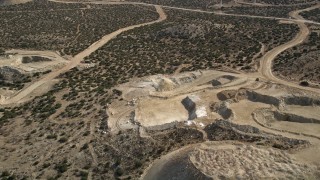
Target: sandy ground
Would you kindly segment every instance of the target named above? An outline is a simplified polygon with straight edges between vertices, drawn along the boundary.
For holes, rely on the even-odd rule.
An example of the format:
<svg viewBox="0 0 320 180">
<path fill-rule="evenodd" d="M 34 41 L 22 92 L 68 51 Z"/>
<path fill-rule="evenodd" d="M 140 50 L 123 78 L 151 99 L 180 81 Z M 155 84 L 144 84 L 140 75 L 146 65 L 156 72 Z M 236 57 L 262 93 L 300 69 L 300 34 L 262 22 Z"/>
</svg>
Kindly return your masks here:
<svg viewBox="0 0 320 180">
<path fill-rule="evenodd" d="M 23 73 L 27 73 L 42 72 L 47 70 L 51 70 L 55 71 L 57 69 L 61 68 L 65 64 L 69 62 L 63 58 L 58 54 L 54 52 L 48 51 L 38 51 L 18 50 L 10 50 L 5 52 L 8 54 L 12 54 L 7 57 L 0 57 L 0 67 L 3 66 L 9 66 L 18 70 L 22 72 Z M 51 59 L 51 61 L 36 62 L 28 63 L 22 63 L 22 58 L 25 56 L 36 56 Z"/>
<path fill-rule="evenodd" d="M 160 125 L 173 122 L 175 121 L 179 122 L 188 120 L 188 113 L 186 109 L 184 107 L 181 102 L 183 99 L 183 97 L 177 97 L 169 100 L 149 99 L 145 99 L 139 102 L 138 105 L 136 112 L 136 118 L 135 116 L 136 121 L 140 122 L 142 126 L 147 126 L 145 127 Z"/>
<path fill-rule="evenodd" d="M 296 159 L 289 153 L 277 149 L 255 146 L 248 144 L 231 141 L 221 141 L 219 142 L 207 142 L 184 147 L 168 154 L 153 162 L 149 168 L 147 168 L 141 178 L 147 180 L 152 179 L 156 179 L 165 174 L 169 174 L 173 175 L 172 179 L 179 179 L 179 176 L 175 176 L 175 167 L 167 168 L 170 166 L 176 161 L 182 161 L 181 156 L 185 159 L 189 159 L 190 164 L 185 163 L 185 168 L 196 167 L 200 174 L 204 174 L 208 177 L 215 179 L 279 179 L 277 178 L 290 179 L 302 178 L 311 179 L 317 179 L 314 175 L 317 171 L 317 166 L 306 164 Z M 201 177 L 205 179 L 210 179 L 203 176 Z"/>
<path fill-rule="evenodd" d="M 271 179 L 275 178 L 294 179 L 298 177 L 303 178 L 312 179 L 311 172 L 316 172 L 316 167 L 300 163 L 291 158 L 290 154 L 276 149 L 270 148 L 255 147 L 255 146 L 238 143 L 228 142 L 211 142 L 202 144 L 199 146 L 191 153 L 190 158 L 193 163 L 200 171 L 214 179 L 219 179 L 223 177 L 227 179 L 260 179 L 266 178 Z"/>
<path fill-rule="evenodd" d="M 273 149 L 266 149 L 249 145 L 232 145 L 232 148 L 222 146 L 222 150 L 214 149 L 210 151 L 211 145 L 205 145 L 209 148 L 197 151 L 193 157 L 193 163 L 200 171 L 208 176 L 215 177 L 218 175 L 223 175 L 228 178 L 234 178 L 239 177 L 245 179 L 249 177 L 264 178 L 276 177 L 291 178 L 296 176 L 308 178 L 314 178 L 309 176 L 310 171 L 316 169 L 320 161 L 320 154 L 316 152 L 320 151 L 320 139 L 316 137 L 320 132 L 320 124 L 292 122 L 272 120 L 271 125 L 260 124 L 255 118 L 254 113 L 263 109 L 285 113 L 290 112 L 306 118 L 314 118 L 320 120 L 318 111 L 320 106 L 316 104 L 310 105 L 288 105 L 284 102 L 284 98 L 301 96 L 311 98 L 315 101 L 320 100 L 320 96 L 308 91 L 292 88 L 274 83 L 262 78 L 258 81 L 248 75 L 227 73 L 215 71 L 203 71 L 201 75 L 189 82 L 181 85 L 175 84 L 173 89 L 166 91 L 159 91 L 155 88 L 151 88 L 156 85 L 146 83 L 146 79 L 152 79 L 152 77 L 145 77 L 119 86 L 118 89 L 123 89 L 123 97 L 128 97 L 136 99 L 134 105 L 130 106 L 130 112 L 135 112 L 134 122 L 137 122 L 142 129 L 164 125 L 171 122 L 178 121 L 184 121 L 186 125 L 194 126 L 201 130 L 206 125 L 213 122 L 218 119 L 223 119 L 227 113 L 223 106 L 219 111 L 214 111 L 210 108 L 212 104 L 224 102 L 228 102 L 226 107 L 231 111 L 232 115 L 228 119 L 237 124 L 244 125 L 249 125 L 269 133 L 276 134 L 291 138 L 307 140 L 311 143 L 310 147 L 291 152 L 285 152 Z M 132 100 L 124 98 L 126 102 L 116 102 L 110 106 L 110 111 L 114 112 L 109 120 L 111 131 L 116 132 L 123 129 L 128 129 L 126 124 L 127 118 L 111 118 L 122 116 L 128 106 L 127 103 L 131 104 Z M 197 118 L 192 121 L 186 121 L 188 111 L 181 104 L 182 99 L 188 96 L 195 97 L 196 107 L 204 107 L 207 113 L 206 117 Z M 166 163 L 171 164 L 173 156 L 169 155 L 158 161 L 155 161 L 151 168 L 150 172 L 146 172 L 148 177 L 152 174 L 162 174 L 161 168 L 166 167 Z M 222 80 L 225 84 L 215 86 L 210 83 L 202 83 L 220 79 L 223 74 L 227 74 L 235 79 L 231 81 Z M 217 95 L 222 92 L 231 93 L 230 97 L 223 101 L 220 100 Z M 163 76 L 163 78 L 170 79 L 178 79 L 174 76 L 183 76 L 180 74 L 169 76 Z M 144 137 L 148 137 L 148 132 L 144 130 L 142 133 Z M 270 98 L 279 104 L 271 104 Z M 190 92 L 190 88 L 199 90 Z M 207 159 L 215 159 L 215 162 L 209 160 Z M 244 171 L 247 169 L 252 169 L 252 171 Z M 244 80 L 244 83 L 236 83 Z M 263 120 L 268 116 L 262 116 Z M 161 78 L 160 74 L 156 78 Z M 153 95 L 158 93 L 158 97 Z M 234 163 L 239 165 L 229 165 Z M 164 168 L 166 172 L 169 169 Z"/>
</svg>

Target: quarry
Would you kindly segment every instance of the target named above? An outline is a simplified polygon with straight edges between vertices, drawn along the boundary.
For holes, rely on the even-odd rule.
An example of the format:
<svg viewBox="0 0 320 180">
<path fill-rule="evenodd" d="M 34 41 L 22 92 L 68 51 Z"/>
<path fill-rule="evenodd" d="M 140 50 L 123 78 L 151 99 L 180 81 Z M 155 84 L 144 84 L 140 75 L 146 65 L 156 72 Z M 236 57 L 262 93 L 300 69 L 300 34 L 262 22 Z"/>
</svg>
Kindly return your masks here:
<svg viewBox="0 0 320 180">
<path fill-rule="evenodd" d="M 291 88 L 264 80 L 253 77 L 249 75 L 228 73 L 216 71 L 197 71 L 195 72 L 188 72 L 176 75 L 159 75 L 137 79 L 116 87 L 116 89 L 122 92 L 122 97 L 119 101 L 115 101 L 108 106 L 107 110 L 110 115 L 108 121 L 111 131 L 117 131 L 122 129 L 122 124 L 124 128 L 138 125 L 144 128 L 168 127 L 181 122 L 198 126 L 199 128 L 213 122 L 216 119 L 223 119 L 241 123 L 256 124 L 255 121 L 262 122 L 268 126 L 285 123 L 300 124 L 302 126 L 310 124 L 319 132 L 319 114 L 320 102 L 319 97 L 314 93 Z M 130 116 L 132 121 L 123 122 Z M 263 120 L 256 117 L 263 117 Z"/>
<path fill-rule="evenodd" d="M 319 1 L 284 0 L 280 1 L 269 0 L 251 1 L 244 0 L 208 1 L 179 0 L 175 1 L 133 0 L 124 1 L 58 0 L 2 0 L 0 4 L 1 21 L 6 25 L 1 27 L 0 64 L 0 179 L 140 179 L 144 180 L 245 179 L 320 179 L 320 92 L 318 78 L 319 24 L 317 13 L 320 7 Z"/>
<path fill-rule="evenodd" d="M 175 75 L 159 75 L 134 79 L 134 80 L 116 87 L 116 89 L 123 92 L 121 99 L 110 104 L 107 109 L 108 115 L 108 125 L 113 133 L 130 129 L 135 129 L 141 136 L 151 138 L 154 131 L 162 131 L 183 126 L 197 129 L 202 132 L 208 141 L 204 144 L 189 146 L 184 150 L 178 150 L 154 162 L 145 173 L 142 179 L 152 179 L 156 177 L 187 177 L 218 178 L 220 175 L 227 178 L 237 177 L 243 179 L 250 177 L 273 177 L 294 178 L 293 174 L 303 177 L 315 178 L 320 156 L 316 155 L 320 147 L 319 138 L 320 126 L 319 122 L 320 99 L 319 94 L 271 82 L 254 74 L 249 75 L 245 74 L 230 73 L 209 70 L 211 71 L 202 71 L 188 72 Z M 223 140 L 231 140 L 257 142 L 254 146 Z M 264 149 L 266 145 L 285 150 Z M 243 167 L 244 164 L 252 164 L 252 167 Z M 268 160 L 272 156 L 280 159 Z M 242 154 L 251 151 L 250 156 Z M 187 170 L 182 169 L 186 166 L 191 168 Z M 260 159 L 257 161 L 251 162 L 252 159 Z M 247 168 L 253 170 L 248 173 Z"/>
</svg>

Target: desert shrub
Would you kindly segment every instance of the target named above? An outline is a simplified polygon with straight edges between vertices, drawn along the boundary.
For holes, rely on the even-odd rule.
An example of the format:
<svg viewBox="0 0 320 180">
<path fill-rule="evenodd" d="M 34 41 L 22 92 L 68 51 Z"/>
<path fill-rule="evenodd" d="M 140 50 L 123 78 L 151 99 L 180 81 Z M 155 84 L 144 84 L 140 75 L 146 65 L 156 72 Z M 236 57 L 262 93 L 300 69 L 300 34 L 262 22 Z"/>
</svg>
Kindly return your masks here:
<svg viewBox="0 0 320 180">
<path fill-rule="evenodd" d="M 66 137 L 62 137 L 58 140 L 60 143 L 64 143 L 68 141 L 68 138 Z"/>
<path fill-rule="evenodd" d="M 63 173 L 67 171 L 68 169 L 68 165 L 69 167 L 67 160 L 66 159 L 64 160 L 58 164 L 55 165 L 54 169 L 59 173 Z"/>
<path fill-rule="evenodd" d="M 301 81 L 300 84 L 302 86 L 309 86 L 309 83 L 306 81 Z"/>
<path fill-rule="evenodd" d="M 54 134 L 50 134 L 49 136 L 48 134 L 46 138 L 49 139 L 56 139 L 57 137 L 58 136 Z"/>
<path fill-rule="evenodd" d="M 85 143 L 80 149 L 80 151 L 87 149 L 88 149 L 89 146 L 88 143 Z"/>
</svg>

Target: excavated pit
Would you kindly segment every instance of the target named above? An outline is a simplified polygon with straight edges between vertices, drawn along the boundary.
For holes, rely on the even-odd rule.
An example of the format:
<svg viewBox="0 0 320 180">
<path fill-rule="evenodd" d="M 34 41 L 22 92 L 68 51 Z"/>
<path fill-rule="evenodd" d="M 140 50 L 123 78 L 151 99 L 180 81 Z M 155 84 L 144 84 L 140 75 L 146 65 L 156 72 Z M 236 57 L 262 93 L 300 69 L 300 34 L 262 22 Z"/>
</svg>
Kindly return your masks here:
<svg viewBox="0 0 320 180">
<path fill-rule="evenodd" d="M 206 126 L 204 130 L 207 134 L 209 141 L 213 141 L 234 140 L 244 142 L 257 143 L 255 144 L 262 145 L 271 146 L 275 148 L 284 150 L 293 149 L 300 147 L 304 147 L 310 145 L 309 141 L 304 140 L 294 139 L 285 137 L 278 135 L 273 134 L 262 131 L 257 128 L 247 125 L 238 125 L 226 120 L 219 120 L 215 122 Z"/>
<path fill-rule="evenodd" d="M 291 96 L 289 97 L 285 97 L 284 99 L 284 103 L 288 105 L 292 105 L 309 106 L 320 106 L 320 98 L 315 98 L 304 96 Z"/>
<path fill-rule="evenodd" d="M 193 120 L 197 118 L 196 109 L 196 104 L 193 100 L 188 97 L 184 98 L 181 102 L 185 108 L 188 112 L 188 120 Z"/>
<path fill-rule="evenodd" d="M 2 66 L 4 67 L 0 67 L 0 81 L 14 82 L 22 79 L 23 77 L 24 79 L 24 75 L 18 70 L 14 68 L 7 66 Z"/>
<path fill-rule="evenodd" d="M 306 117 L 302 115 L 299 115 L 287 112 L 275 111 L 274 111 L 270 109 L 262 109 L 254 113 L 261 115 L 259 117 L 259 121 L 265 124 L 267 124 L 279 122 L 284 121 L 296 123 L 305 123 L 320 124 L 320 120 L 316 118 L 310 117 Z"/>
<path fill-rule="evenodd" d="M 225 101 L 221 102 L 213 103 L 210 107 L 211 111 L 214 112 L 218 113 L 223 119 L 227 119 L 232 120 L 234 118 L 234 114 L 232 110 L 229 107 L 229 103 Z"/>
<path fill-rule="evenodd" d="M 246 99 L 253 102 L 260 102 L 266 104 L 274 105 L 275 106 L 279 106 L 281 102 L 281 100 L 279 98 L 264 94 L 262 94 L 258 92 L 252 90 L 240 89 L 237 94 L 236 97 L 237 101 L 238 100 Z"/>
<path fill-rule="evenodd" d="M 217 92 L 217 96 L 220 101 L 225 101 L 229 99 L 234 99 L 236 97 L 237 91 L 238 90 L 224 90 L 226 91 L 222 91 L 218 93 Z"/>
<path fill-rule="evenodd" d="M 285 96 L 274 96 L 262 93 L 257 91 L 245 89 L 241 89 L 237 90 L 228 90 L 222 91 L 218 93 L 217 94 L 218 99 L 221 101 L 231 100 L 238 101 L 245 99 L 246 99 L 253 102 L 259 102 L 261 103 L 273 105 L 277 107 L 290 105 L 307 106 L 320 106 L 320 98 L 304 96 L 297 96 L 293 95 Z"/>
<path fill-rule="evenodd" d="M 22 58 L 22 63 L 26 64 L 29 63 L 44 62 L 49 61 L 53 61 L 50 59 L 45 57 L 35 56 L 25 56 L 23 57 Z"/>
<path fill-rule="evenodd" d="M 229 75 L 224 75 L 222 76 L 221 76 L 215 79 L 211 80 L 211 82 L 210 82 L 214 87 L 223 85 L 229 83 L 234 80 L 236 79 L 236 77 Z"/>
<path fill-rule="evenodd" d="M 320 124 L 320 120 L 319 119 L 311 118 L 306 117 L 294 114 L 287 113 L 276 111 L 272 111 L 274 119 L 280 121 L 286 121 L 298 123 L 311 123 Z"/>
</svg>

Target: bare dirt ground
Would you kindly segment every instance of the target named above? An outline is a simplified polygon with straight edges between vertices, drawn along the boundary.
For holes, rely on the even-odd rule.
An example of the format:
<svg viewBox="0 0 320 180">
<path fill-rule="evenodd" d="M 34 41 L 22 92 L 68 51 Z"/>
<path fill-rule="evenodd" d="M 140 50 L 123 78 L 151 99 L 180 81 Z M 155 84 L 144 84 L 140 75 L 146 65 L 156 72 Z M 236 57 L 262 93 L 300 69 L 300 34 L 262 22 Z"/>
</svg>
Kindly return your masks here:
<svg viewBox="0 0 320 180">
<path fill-rule="evenodd" d="M 252 177 L 260 178 L 269 177 L 280 177 L 287 178 L 291 177 L 293 170 L 296 176 L 316 179 L 315 174 L 319 165 L 320 156 L 314 154 L 320 149 L 320 123 L 318 111 L 320 103 L 320 95 L 314 92 L 272 82 L 268 79 L 250 74 L 238 74 L 215 71 L 190 72 L 168 76 L 155 76 L 138 79 L 115 87 L 123 92 L 123 100 L 131 107 L 130 112 L 135 112 L 135 116 L 130 123 L 148 130 L 173 128 L 177 122 L 184 122 L 186 126 L 194 127 L 201 129 L 214 122 L 218 119 L 225 119 L 237 124 L 255 127 L 267 132 L 287 137 L 306 140 L 311 143 L 310 147 L 293 151 L 281 151 L 270 148 L 268 149 L 247 145 L 228 143 L 222 146 L 203 145 L 209 147 L 194 150 L 190 158 L 196 168 L 208 177 L 217 178 L 217 171 L 222 176 L 229 178 L 237 177 L 241 178 Z M 114 118 L 123 112 L 124 107 L 115 101 L 118 106 L 111 104 L 113 113 L 109 119 L 110 128 L 115 134 L 120 130 L 127 129 L 126 118 L 120 119 Z M 151 174 L 156 175 L 162 174 L 161 168 L 167 169 L 164 164 L 169 163 L 176 156 L 172 154 L 159 161 L 155 161 L 143 179 L 149 179 Z M 183 106 L 182 100 L 188 97 L 195 103 L 194 109 Z M 168 83 L 166 90 L 159 88 L 162 77 Z M 236 160 L 240 157 L 244 159 L 240 160 L 246 164 L 252 164 L 252 167 L 246 167 Z M 190 113 L 195 113 L 197 118 L 190 120 L 189 118 Z M 198 109 L 204 108 L 205 113 L 199 113 Z M 148 136 L 148 131 L 143 131 L 144 136 Z M 208 150 L 214 147 L 222 150 L 212 150 Z M 253 152 L 248 154 L 240 153 L 245 151 Z M 190 78 L 182 84 L 181 79 L 186 79 Z M 236 157 L 227 155 L 229 151 Z M 251 159 L 260 159 L 253 163 Z M 248 172 L 243 169 L 255 169 Z M 216 161 L 203 160 L 211 158 Z M 236 164 L 228 167 L 231 162 Z M 265 111 L 278 113 L 265 113 Z M 134 96 L 137 100 L 131 100 Z M 256 81 L 257 76 L 260 80 Z"/>
<path fill-rule="evenodd" d="M 32 72 L 42 72 L 48 70 L 52 70 L 54 71 L 59 68 L 56 67 L 62 66 L 67 63 L 69 62 L 63 58 L 56 53 L 55 52 L 45 51 L 37 51 L 17 50 L 10 50 L 5 52 L 7 53 L 5 54 L 11 54 L 13 55 L 8 55 L 8 57 L 0 57 L 0 66 L 9 66 L 16 69 L 20 70 L 22 73 L 27 72 L 25 73 Z M 26 56 L 28 57 L 33 56 L 42 57 L 47 58 L 53 60 L 51 61 L 36 62 L 28 63 L 24 63 L 22 62 L 22 58 Z"/>
<path fill-rule="evenodd" d="M 266 177 L 267 178 L 295 178 L 299 177 L 316 178 L 311 174 L 317 171 L 316 167 L 311 166 L 307 166 L 294 160 L 289 154 L 281 151 L 270 148 L 263 148 L 239 143 L 227 142 L 220 142 L 216 143 L 210 143 L 202 144 L 193 151 L 190 155 L 190 159 L 195 166 L 208 176 L 217 179 L 221 177 L 242 179 L 253 178 L 253 179 Z M 273 158 L 269 158 L 271 154 Z"/>
</svg>

